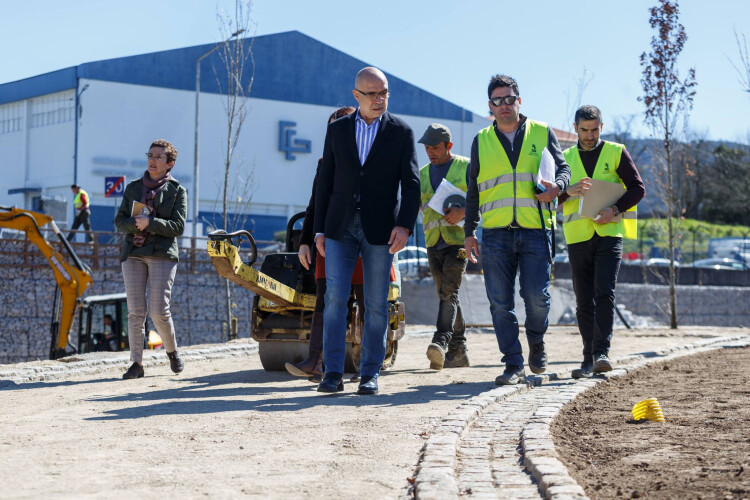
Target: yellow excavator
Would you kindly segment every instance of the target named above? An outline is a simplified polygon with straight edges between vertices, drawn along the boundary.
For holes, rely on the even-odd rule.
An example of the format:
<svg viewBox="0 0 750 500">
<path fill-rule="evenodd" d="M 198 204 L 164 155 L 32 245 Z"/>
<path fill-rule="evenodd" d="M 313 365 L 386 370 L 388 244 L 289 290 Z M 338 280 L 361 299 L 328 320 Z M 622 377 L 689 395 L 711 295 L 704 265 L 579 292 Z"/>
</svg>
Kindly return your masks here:
<svg viewBox="0 0 750 500">
<path fill-rule="evenodd" d="M 12 207 L 0 206 L 0 228 L 6 228 L 24 232 L 29 240 L 37 246 L 48 261 L 54 273 L 57 285 L 53 307 L 51 329 L 50 359 L 57 359 L 66 355 L 68 343 L 72 329 L 80 304 L 80 299 L 92 282 L 90 269 L 82 262 L 58 228 L 51 216 L 44 214 Z M 73 265 L 45 239 L 40 227 L 49 225 L 67 252 Z"/>
</svg>

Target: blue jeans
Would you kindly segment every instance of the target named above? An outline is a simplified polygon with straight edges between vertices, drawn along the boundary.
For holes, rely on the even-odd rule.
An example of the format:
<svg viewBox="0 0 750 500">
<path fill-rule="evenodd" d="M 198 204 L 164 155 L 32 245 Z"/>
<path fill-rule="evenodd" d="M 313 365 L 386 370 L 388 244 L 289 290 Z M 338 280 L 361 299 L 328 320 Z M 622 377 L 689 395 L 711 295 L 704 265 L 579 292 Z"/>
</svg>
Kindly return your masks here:
<svg viewBox="0 0 750 500">
<path fill-rule="evenodd" d="M 503 355 L 502 360 L 506 365 L 523 366 L 524 362 L 521 345 L 519 341 L 519 328 L 515 311 L 514 296 L 516 271 L 520 271 L 520 294 L 524 301 L 526 313 L 525 329 L 529 345 L 542 342 L 548 326 L 548 315 L 550 307 L 550 297 L 548 290 L 550 283 L 550 265 L 548 259 L 551 234 L 549 230 L 536 229 L 484 228 L 481 250 L 485 284 L 495 331 L 500 351 Z"/>
<path fill-rule="evenodd" d="M 361 224 L 359 211 L 356 211 L 340 240 L 325 238 L 326 285 L 324 323 L 323 360 L 326 372 L 343 373 L 346 348 L 347 317 L 352 275 L 358 256 L 362 256 L 364 288 L 365 312 L 360 363 L 360 375 L 377 377 L 385 357 L 388 322 L 388 294 L 390 283 L 390 270 L 393 256 L 389 252 L 389 245 L 372 245 L 367 242 Z"/>
</svg>

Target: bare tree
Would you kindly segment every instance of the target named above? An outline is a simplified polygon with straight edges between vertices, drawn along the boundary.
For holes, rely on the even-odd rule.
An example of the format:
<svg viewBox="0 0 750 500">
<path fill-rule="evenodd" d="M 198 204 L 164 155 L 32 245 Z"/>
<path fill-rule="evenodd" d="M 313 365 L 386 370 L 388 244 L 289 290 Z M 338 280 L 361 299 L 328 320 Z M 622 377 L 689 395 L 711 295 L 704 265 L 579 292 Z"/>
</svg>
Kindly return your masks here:
<svg viewBox="0 0 750 500">
<path fill-rule="evenodd" d="M 575 88 L 575 96 L 572 96 L 569 90 L 564 91 L 566 102 L 566 113 L 564 122 L 561 130 L 572 130 L 572 126 L 576 110 L 582 105 L 582 99 L 586 89 L 593 79 L 594 78 L 594 74 L 588 72 L 584 66 L 581 76 L 578 78 L 574 78 Z"/>
<path fill-rule="evenodd" d="M 651 38 L 651 53 L 641 53 L 640 62 L 643 69 L 641 82 L 644 94 L 638 99 L 645 104 L 645 120 L 656 135 L 663 139 L 663 157 L 659 163 L 663 170 L 655 177 L 663 186 L 668 223 L 670 308 L 670 328 L 677 328 L 675 278 L 675 215 L 679 213 L 676 206 L 675 191 L 673 183 L 676 165 L 673 156 L 673 143 L 685 126 L 692 108 L 696 84 L 694 68 L 689 69 L 685 80 L 681 79 L 677 65 L 677 60 L 687 39 L 685 29 L 679 22 L 679 10 L 678 1 L 659 0 L 659 4 L 650 9 L 650 26 L 658 33 Z"/>
<path fill-rule="evenodd" d="M 238 35 L 250 32 L 253 25 L 252 18 L 252 2 L 248 0 L 236 0 L 234 17 L 218 11 L 217 17 L 222 38 L 230 40 L 222 46 L 219 56 L 223 66 L 222 76 L 227 76 L 224 83 L 214 67 L 215 74 L 224 98 L 222 102 L 225 114 L 226 132 L 223 159 L 222 203 L 223 229 L 229 233 L 241 228 L 234 224 L 244 222 L 252 195 L 252 171 L 248 171 L 241 158 L 235 158 L 236 147 L 246 118 L 249 111 L 248 100 L 254 79 L 253 38 L 242 38 Z M 236 338 L 236 319 L 232 313 L 233 306 L 230 282 L 225 280 L 226 313 L 226 328 L 228 339 Z M 230 221 L 229 213 L 230 205 L 235 209 L 233 220 Z M 230 192 L 233 198 L 230 202 Z"/>
<path fill-rule="evenodd" d="M 748 51 L 748 47 L 746 38 L 744 32 L 737 32 L 736 28 L 734 32 L 740 60 L 738 65 L 730 59 L 728 59 L 738 74 L 738 79 L 742 87 L 744 92 L 750 93 L 750 57 Z"/>
</svg>

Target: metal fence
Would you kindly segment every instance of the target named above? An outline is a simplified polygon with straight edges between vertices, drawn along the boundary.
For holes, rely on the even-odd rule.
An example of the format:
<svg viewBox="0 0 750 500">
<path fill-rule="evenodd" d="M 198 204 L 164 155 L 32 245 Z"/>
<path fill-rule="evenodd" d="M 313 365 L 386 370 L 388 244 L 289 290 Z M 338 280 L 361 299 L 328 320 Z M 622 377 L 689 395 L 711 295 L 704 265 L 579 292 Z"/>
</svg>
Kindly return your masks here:
<svg viewBox="0 0 750 500">
<path fill-rule="evenodd" d="M 117 232 L 90 231 L 94 241 L 89 243 L 71 242 L 72 247 L 82 262 L 93 270 L 106 269 L 119 269 L 121 247 L 124 234 Z M 11 237 L 5 234 L 0 237 L 0 267 L 48 267 L 49 263 L 38 247 L 29 241 L 22 232 Z M 208 237 L 193 238 L 185 236 L 179 239 L 181 269 L 197 273 L 211 273 L 215 272 L 207 252 Z M 258 252 L 258 264 L 267 254 L 283 251 L 283 244 L 276 241 L 256 241 Z M 52 230 L 41 229 L 42 234 L 51 246 L 66 256 L 63 244 L 57 238 Z M 250 249 L 245 245 L 239 248 L 243 260 L 249 260 Z M 74 231 L 84 235 L 87 231 Z"/>
</svg>

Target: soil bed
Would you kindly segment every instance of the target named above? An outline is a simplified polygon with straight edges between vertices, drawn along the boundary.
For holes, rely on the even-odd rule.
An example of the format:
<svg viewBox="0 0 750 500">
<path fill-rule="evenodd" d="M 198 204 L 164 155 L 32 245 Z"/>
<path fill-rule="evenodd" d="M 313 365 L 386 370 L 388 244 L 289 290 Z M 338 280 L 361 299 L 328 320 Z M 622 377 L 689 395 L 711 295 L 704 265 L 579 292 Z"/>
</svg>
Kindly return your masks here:
<svg viewBox="0 0 750 500">
<path fill-rule="evenodd" d="M 750 373 L 750 348 L 713 351 L 659 363 L 598 385 L 580 396 L 563 410 L 553 423 L 552 432 L 559 455 L 573 476 L 591 498 L 645 498 L 676 499 L 699 498 L 740 499 L 750 498 Z M 649 397 L 657 397 L 667 422 L 633 421 L 631 411 L 634 404 Z"/>
</svg>

